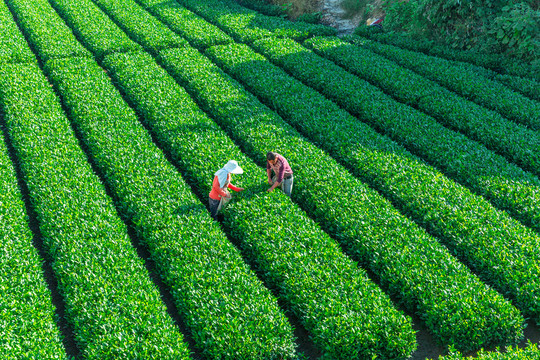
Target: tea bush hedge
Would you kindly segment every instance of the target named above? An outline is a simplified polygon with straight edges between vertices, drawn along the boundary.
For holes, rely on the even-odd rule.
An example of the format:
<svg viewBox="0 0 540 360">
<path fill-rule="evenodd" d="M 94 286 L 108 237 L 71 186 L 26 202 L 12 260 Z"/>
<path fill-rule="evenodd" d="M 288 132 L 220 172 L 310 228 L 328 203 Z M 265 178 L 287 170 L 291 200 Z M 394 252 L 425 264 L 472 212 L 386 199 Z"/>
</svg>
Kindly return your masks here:
<svg viewBox="0 0 540 360">
<path fill-rule="evenodd" d="M 135 358 L 158 359 L 189 359 L 189 351 L 160 298 L 160 293 L 149 277 L 143 262 L 133 248 L 125 226 L 118 216 L 112 202 L 87 160 L 51 87 L 36 65 L 5 65 L 0 67 L 0 100 L 8 133 L 21 169 L 23 179 L 28 187 L 30 202 L 36 213 L 45 251 L 51 259 L 51 265 L 58 282 L 58 289 L 65 303 L 65 315 L 81 355 L 88 359 Z"/>
<path fill-rule="evenodd" d="M 55 322 L 55 309 L 51 301 L 51 295 L 44 277 L 44 273 L 41 265 L 42 261 L 33 243 L 33 235 L 29 227 L 28 218 L 17 181 L 15 170 L 11 162 L 4 140 L 4 133 L 0 129 L 0 220 L 0 242 L 2 246 L 0 252 L 0 307 L 0 356 L 4 359 L 15 360 L 24 359 L 67 359 L 59 330 Z"/>
<path fill-rule="evenodd" d="M 25 39 L 14 20 L 11 13 L 4 2 L 0 2 L 0 64 L 5 63 L 22 63 L 37 62 L 35 56 L 30 49 Z"/>
<path fill-rule="evenodd" d="M 44 0 L 7 0 L 7 4 L 24 34 L 28 42 L 40 61 L 43 63 L 52 58 L 76 56 L 91 57 L 90 53 L 78 42 L 72 32 L 52 8 L 48 1 Z"/>
</svg>

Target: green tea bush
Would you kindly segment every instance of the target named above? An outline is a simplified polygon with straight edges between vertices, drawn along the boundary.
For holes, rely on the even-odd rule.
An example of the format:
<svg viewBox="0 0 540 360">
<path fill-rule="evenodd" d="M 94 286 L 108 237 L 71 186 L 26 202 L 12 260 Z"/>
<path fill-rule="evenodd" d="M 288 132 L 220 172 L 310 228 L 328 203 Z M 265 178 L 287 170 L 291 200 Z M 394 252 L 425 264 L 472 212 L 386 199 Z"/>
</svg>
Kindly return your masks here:
<svg viewBox="0 0 540 360">
<path fill-rule="evenodd" d="M 22 63 L 37 62 L 35 56 L 30 49 L 24 37 L 19 30 L 9 10 L 4 2 L 0 2 L 0 64 L 5 63 Z"/>
<path fill-rule="evenodd" d="M 481 338 L 485 335 L 478 321 L 493 324 L 490 328 L 499 328 L 503 334 L 506 327 L 490 316 L 492 306 L 501 307 L 502 313 L 517 313 L 469 272 L 448 255 L 447 250 L 401 215 L 387 202 L 376 193 L 353 177 L 326 154 L 307 141 L 281 119 L 197 52 L 187 49 L 162 53 L 164 63 L 180 82 L 184 84 L 203 106 L 255 160 L 264 166 L 264 156 L 269 147 L 280 149 L 291 162 L 299 179 L 295 182 L 294 199 L 331 234 L 335 236 L 354 258 L 369 267 L 376 275 L 384 286 L 410 310 L 418 314 L 431 325 L 430 329 L 444 342 L 451 342 L 463 336 Z M 458 304 L 471 304 L 471 296 L 476 298 L 477 294 L 483 294 L 475 314 L 482 314 L 477 318 L 456 310 Z M 448 322 L 449 314 L 456 315 L 456 311 L 476 326 L 455 328 Z M 447 294 L 447 288 L 459 288 L 459 295 L 439 297 L 441 293 Z M 438 302 L 437 315 L 430 312 L 433 302 Z M 429 287 L 420 297 L 414 289 Z M 519 326 L 510 332 L 519 337 Z"/>
<path fill-rule="evenodd" d="M 91 51 L 98 58 L 102 58 L 109 53 L 118 52 L 141 51 L 142 47 L 134 42 L 122 31 L 118 28 L 110 18 L 106 15 L 90 0 L 50 0 L 51 4 L 65 21 L 85 47 Z"/>
<path fill-rule="evenodd" d="M 134 1 L 106 0 L 93 0 L 101 9 L 105 13 L 133 40 L 144 47 L 144 49 L 155 54 L 163 49 L 184 46 L 187 42 L 176 34 L 164 24 L 150 14 Z"/>
<path fill-rule="evenodd" d="M 325 38 L 319 37 L 307 40 L 304 44 L 318 54 L 325 57 L 352 73 L 368 81 L 400 101 L 416 108 L 432 116 L 444 125 L 453 129 L 457 129 L 471 138 L 480 142 L 490 149 L 497 151 L 509 160 L 540 176 L 540 133 L 526 128 L 504 118 L 497 113 L 480 106 L 461 97 L 432 81 L 420 76 L 414 72 L 398 65 L 382 56 L 362 47 L 355 46 L 336 38 Z"/>
<path fill-rule="evenodd" d="M 78 42 L 72 32 L 52 8 L 48 1 L 44 0 L 10 0 L 5 2 L 13 13 L 15 18 L 39 60 L 43 63 L 52 58 L 79 56 L 91 57 L 90 53 Z"/>
<path fill-rule="evenodd" d="M 88 359 L 142 358 L 149 359 L 189 359 L 189 351 L 180 332 L 168 315 L 157 288 L 150 279 L 142 259 L 138 257 L 128 236 L 126 227 L 117 214 L 112 201 L 107 195 L 103 185 L 93 171 L 73 132 L 53 90 L 38 67 L 34 65 L 21 66 L 5 65 L 0 68 L 0 101 L 5 118 L 6 127 L 29 192 L 30 202 L 36 213 L 45 251 L 51 258 L 51 265 L 65 304 L 65 315 L 82 356 Z"/>
<path fill-rule="evenodd" d="M 395 309 L 387 296 L 368 279 L 364 271 L 342 253 L 341 248 L 280 191 L 267 194 L 266 172 L 244 155 L 222 130 L 201 111 L 182 88 L 146 54 L 118 54 L 106 58 L 106 67 L 134 107 L 141 114 L 157 140 L 171 155 L 201 200 L 207 201 L 214 172 L 230 159 L 236 159 L 245 172 L 232 180 L 234 184 L 246 189 L 236 194 L 223 214 L 223 225 L 230 237 L 238 242 L 245 256 L 263 279 L 276 293 L 287 310 L 295 314 L 310 333 L 315 343 L 325 356 L 335 359 L 361 359 L 374 357 L 406 359 L 415 348 L 415 339 L 410 320 Z M 162 55 L 181 62 L 183 52 L 162 51 Z M 185 66 L 197 71 L 198 63 L 186 62 Z M 216 89 L 216 97 L 227 90 Z M 230 112 L 236 106 L 231 104 Z"/>
<path fill-rule="evenodd" d="M 359 46 L 365 47 L 381 55 L 394 61 L 404 67 L 412 70 L 429 79 L 434 81 L 464 97 L 481 105 L 498 112 L 503 116 L 529 127 L 534 130 L 540 130 L 540 103 L 534 101 L 505 87 L 496 81 L 490 80 L 469 70 L 467 65 L 430 56 L 371 41 L 365 41 L 361 38 L 355 37 L 349 37 L 350 40 Z"/>
<path fill-rule="evenodd" d="M 309 37 L 317 35 L 336 35 L 336 30 L 330 27 L 300 22 L 292 22 L 279 18 L 263 15 L 257 12 L 243 7 L 231 1 L 211 0 L 178 0 L 178 2 L 194 12 L 198 14 L 230 35 L 238 41 L 249 43 L 255 40 L 271 36 L 284 37 L 291 38 L 297 40 L 303 40 Z"/>
<path fill-rule="evenodd" d="M 315 92 L 292 78 L 244 45 L 214 46 L 207 52 L 221 67 L 243 82 L 248 88 L 277 110 L 313 141 L 338 159 L 346 163 L 352 171 L 405 209 L 408 215 L 418 220 L 432 232 L 443 238 L 449 247 L 488 282 L 505 294 L 513 297 L 522 311 L 537 318 L 540 311 L 540 296 L 531 284 L 539 277 L 530 273 L 538 261 L 533 249 L 540 245 L 540 236 L 509 217 L 503 212 L 495 210 L 483 199 L 473 195 L 466 189 L 447 179 L 441 174 L 385 139 L 368 132 L 369 128 Z M 344 89 L 343 76 L 329 65 L 319 61 L 311 63 L 306 56 L 301 63 L 297 58 L 282 58 L 279 54 L 298 51 L 288 40 L 268 39 L 254 43 L 259 49 L 264 48 L 291 71 L 294 65 L 296 72 L 315 78 L 315 72 L 319 73 L 319 82 L 331 85 L 333 80 Z M 353 88 L 367 94 L 375 107 L 377 99 L 357 84 L 351 84 Z M 336 75 L 334 80 L 323 74 L 327 71 Z M 408 117 L 406 124 L 413 124 L 414 117 Z M 351 100 L 351 96 L 343 96 L 357 106 L 361 106 Z M 387 109 L 391 104 L 387 101 L 384 105 Z M 378 141 L 381 145 L 372 149 Z"/>
<path fill-rule="evenodd" d="M 197 347 L 207 359 L 265 359 L 292 358 L 294 353 L 293 330 L 274 298 L 243 261 L 238 251 L 229 241 L 216 222 L 212 220 L 204 205 L 194 196 L 189 187 L 156 145 L 104 72 L 94 61 L 85 59 L 67 59 L 47 62 L 47 72 L 62 96 L 63 101 L 89 153 L 115 197 L 120 214 L 132 223 L 149 251 L 159 273 L 170 288 L 176 304 L 190 331 Z M 157 99 L 160 95 L 156 94 L 151 97 Z"/>
<path fill-rule="evenodd" d="M 24 359 L 67 359 L 59 330 L 55 322 L 55 311 L 51 301 L 51 294 L 45 281 L 40 258 L 34 246 L 21 193 L 18 186 L 15 172 L 8 154 L 7 148 L 4 142 L 4 133 L 0 130 L 0 220 L 0 242 L 2 246 L 0 253 L 0 326 L 0 356 L 4 359 L 15 360 Z"/>
<path fill-rule="evenodd" d="M 194 46 L 200 49 L 204 49 L 210 46 L 221 44 L 233 43 L 233 39 L 215 26 L 210 24 L 202 18 L 184 7 L 175 1 L 170 1 L 164 2 L 160 0 L 135 0 L 141 5 L 161 21 L 166 24 L 174 31 L 186 39 Z"/>
</svg>

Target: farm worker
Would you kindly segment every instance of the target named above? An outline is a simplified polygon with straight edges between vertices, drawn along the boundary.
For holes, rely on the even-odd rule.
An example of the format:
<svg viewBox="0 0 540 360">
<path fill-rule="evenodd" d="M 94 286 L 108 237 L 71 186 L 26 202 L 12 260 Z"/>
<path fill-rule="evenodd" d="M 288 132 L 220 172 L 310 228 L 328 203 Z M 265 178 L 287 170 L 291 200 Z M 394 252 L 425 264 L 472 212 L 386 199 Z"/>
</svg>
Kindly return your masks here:
<svg viewBox="0 0 540 360">
<path fill-rule="evenodd" d="M 267 169 L 268 183 L 272 186 L 266 191 L 271 192 L 277 187 L 280 186 L 284 193 L 290 197 L 292 192 L 293 184 L 293 172 L 287 160 L 281 155 L 275 152 L 267 152 Z M 272 177 L 272 171 L 274 174 Z"/>
<path fill-rule="evenodd" d="M 231 199 L 231 195 L 227 189 L 233 190 L 237 192 L 244 190 L 243 188 L 237 187 L 230 183 L 231 178 L 231 174 L 242 174 L 243 170 L 235 160 L 229 160 L 226 165 L 215 173 L 211 191 L 209 194 L 209 207 L 211 215 L 214 219 L 217 219 L 217 212 Z"/>
</svg>

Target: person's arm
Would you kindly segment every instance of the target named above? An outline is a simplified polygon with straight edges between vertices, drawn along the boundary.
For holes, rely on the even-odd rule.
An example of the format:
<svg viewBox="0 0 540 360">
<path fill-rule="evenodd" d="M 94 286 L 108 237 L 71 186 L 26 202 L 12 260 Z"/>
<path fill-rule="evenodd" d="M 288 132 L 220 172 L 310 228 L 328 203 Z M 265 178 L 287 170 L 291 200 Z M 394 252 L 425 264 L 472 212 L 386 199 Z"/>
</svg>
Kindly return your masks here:
<svg viewBox="0 0 540 360">
<path fill-rule="evenodd" d="M 270 167 L 268 165 L 267 167 L 267 173 L 268 183 L 271 184 L 272 184 L 272 179 L 271 175 L 272 171 Z"/>
<path fill-rule="evenodd" d="M 238 187 L 235 186 L 230 183 L 229 182 L 228 188 L 234 191 L 239 192 L 244 190 L 244 188 Z"/>
</svg>

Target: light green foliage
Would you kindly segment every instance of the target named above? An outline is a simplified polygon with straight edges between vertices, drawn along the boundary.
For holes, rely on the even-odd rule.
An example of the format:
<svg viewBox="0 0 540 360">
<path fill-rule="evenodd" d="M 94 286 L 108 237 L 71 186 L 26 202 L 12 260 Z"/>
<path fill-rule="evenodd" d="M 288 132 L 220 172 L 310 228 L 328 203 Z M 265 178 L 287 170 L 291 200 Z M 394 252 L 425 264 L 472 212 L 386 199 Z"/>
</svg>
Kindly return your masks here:
<svg viewBox="0 0 540 360">
<path fill-rule="evenodd" d="M 279 190 L 267 195 L 266 173 L 242 153 L 220 128 L 200 111 L 182 88 L 146 55 L 119 55 L 107 58 L 107 68 L 145 120 L 158 140 L 171 154 L 201 199 L 206 200 L 211 185 L 214 172 L 231 159 L 237 160 L 244 170 L 244 174 L 233 177 L 232 183 L 246 189 L 234 194 L 234 198 L 225 211 L 223 224 L 228 234 L 235 240 L 266 283 L 274 289 L 288 310 L 295 314 L 312 335 L 315 342 L 326 355 L 335 359 L 358 359 L 379 355 L 384 357 L 405 358 L 413 351 L 415 343 L 410 321 L 394 308 L 390 301 L 341 250 L 336 242 L 327 235 Z M 185 52 L 162 51 L 163 59 L 172 65 L 181 60 L 183 67 L 202 70 L 200 62 L 186 62 Z M 224 89 L 215 88 L 213 92 L 217 96 L 226 93 Z M 231 103 L 231 112 L 236 106 Z"/>
<path fill-rule="evenodd" d="M 10 0 L 5 2 L 14 14 L 17 21 L 25 35 L 27 40 L 37 54 L 38 59 L 43 63 L 52 58 L 76 56 L 84 56 L 89 57 L 90 53 L 81 45 L 77 41 L 72 32 L 54 11 L 48 1 L 44 0 Z"/>
<path fill-rule="evenodd" d="M 170 1 L 152 0 L 138 0 L 139 4 L 144 7 L 161 21 L 168 25 L 173 30 L 188 40 L 190 44 L 200 49 L 203 49 L 213 45 L 224 44 L 233 42 L 233 39 L 218 28 L 184 7 L 174 0 Z"/>
<path fill-rule="evenodd" d="M 492 351 L 490 352 L 482 350 L 474 357 L 474 359 L 481 360 L 535 360 L 540 359 L 540 349 L 537 344 L 533 344 L 529 342 L 526 348 L 509 347 L 503 351 Z M 472 359 L 472 357 L 465 356 L 455 350 L 451 350 L 449 355 L 439 357 L 439 360 L 461 360 Z"/>
<path fill-rule="evenodd" d="M 133 225 L 148 248 L 160 274 L 170 288 L 181 315 L 185 320 L 200 352 L 210 359 L 268 359 L 291 358 L 294 351 L 292 328 L 278 306 L 276 300 L 244 263 L 239 253 L 212 219 L 205 207 L 194 195 L 178 173 L 152 141 L 149 135 L 100 67 L 94 61 L 83 59 L 67 59 L 47 63 L 48 74 L 59 89 L 70 115 L 79 131 L 91 157 L 99 169 L 117 201 L 120 214 Z M 162 94 L 146 94 L 148 101 L 164 100 Z M 152 81 L 141 72 L 139 78 Z"/>
<path fill-rule="evenodd" d="M 232 36 L 235 40 L 248 43 L 259 39 L 271 36 L 284 37 L 291 38 L 297 40 L 302 40 L 315 35 L 336 35 L 335 29 L 326 26 L 310 24 L 302 22 L 293 23 L 279 18 L 263 15 L 257 12 L 243 7 L 231 1 L 211 0 L 179 0 L 180 3 L 186 7 L 220 28 Z"/>
<path fill-rule="evenodd" d="M 32 234 L 29 228 L 26 213 L 13 167 L 4 142 L 4 133 L 0 131 L 0 288 L 0 355 L 2 359 L 16 360 L 23 359 L 67 359 L 61 340 L 60 334 L 54 320 L 55 312 L 51 300 L 51 295 L 44 278 L 40 258 L 32 242 Z M 0 104 L 2 98 L 0 94 Z"/>
<path fill-rule="evenodd" d="M 0 63 L 18 63 L 37 62 L 35 56 L 30 49 L 24 37 L 19 30 L 10 12 L 3 0 L 0 4 Z"/>
<path fill-rule="evenodd" d="M 90 50 L 96 58 L 101 58 L 107 54 L 115 52 L 137 51 L 142 49 L 141 46 L 130 40 L 128 36 L 117 27 L 110 18 L 106 15 L 90 0 L 51 0 L 51 3 L 78 37 L 84 46 Z"/>
<path fill-rule="evenodd" d="M 0 68 L 0 97 L 7 129 L 28 188 L 31 203 L 37 215 L 45 250 L 52 259 L 51 265 L 59 285 L 59 291 L 65 303 L 66 320 L 73 330 L 75 340 L 83 356 L 88 359 L 144 358 L 149 359 L 189 359 L 188 349 L 161 301 L 159 292 L 150 279 L 142 260 L 138 257 L 127 234 L 127 229 L 118 216 L 112 202 L 87 160 L 51 87 L 37 66 L 5 65 Z"/>
</svg>

